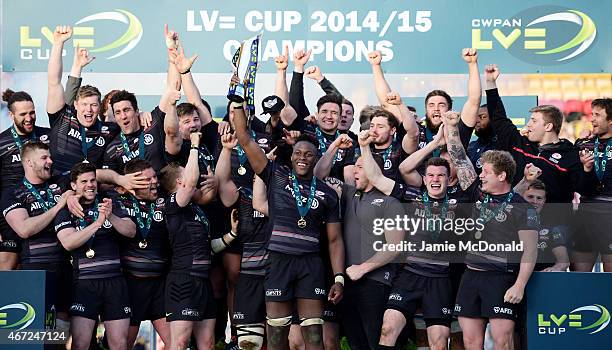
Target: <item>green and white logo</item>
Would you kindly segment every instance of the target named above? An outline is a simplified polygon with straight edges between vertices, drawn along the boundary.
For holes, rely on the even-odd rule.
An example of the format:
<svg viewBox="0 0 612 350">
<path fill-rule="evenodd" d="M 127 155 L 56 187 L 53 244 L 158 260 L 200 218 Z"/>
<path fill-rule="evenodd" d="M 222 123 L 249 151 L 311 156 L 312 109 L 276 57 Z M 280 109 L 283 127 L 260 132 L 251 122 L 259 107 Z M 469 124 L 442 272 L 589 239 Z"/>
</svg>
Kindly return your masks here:
<svg viewBox="0 0 612 350">
<path fill-rule="evenodd" d="M 29 303 L 21 302 L 7 305 L 0 307 L 0 329 L 15 329 L 20 330 L 28 327 L 35 319 L 36 313 L 33 307 Z"/>
<path fill-rule="evenodd" d="M 94 53 L 110 51 L 118 48 L 123 47 L 120 51 L 107 58 L 109 59 L 113 59 L 121 56 L 129 52 L 138 44 L 142 37 L 143 31 L 142 25 L 139 19 L 131 13 L 127 11 L 119 9 L 114 10 L 116 11 L 108 12 L 101 12 L 88 16 L 77 21 L 75 25 L 80 25 L 98 20 L 110 20 L 120 22 L 128 25 L 127 30 L 116 40 L 104 46 L 91 49 L 90 52 Z"/>
<path fill-rule="evenodd" d="M 558 6 L 537 6 L 522 11 L 512 16 L 501 18 L 476 18 L 472 20 L 472 46 L 480 50 L 498 50 L 502 49 L 519 59 L 529 63 L 541 65 L 557 65 L 563 63 L 570 62 L 586 52 L 596 42 L 597 34 L 596 24 L 585 12 Z"/>
<path fill-rule="evenodd" d="M 594 304 L 576 308 L 568 314 L 563 314 L 559 315 L 538 313 L 538 333 L 544 335 L 560 335 L 567 332 L 568 328 L 583 331 L 588 331 L 589 334 L 595 334 L 601 332 L 609 325 L 611 317 L 607 308 L 599 304 Z M 585 322 L 591 323 L 585 326 Z"/>
</svg>

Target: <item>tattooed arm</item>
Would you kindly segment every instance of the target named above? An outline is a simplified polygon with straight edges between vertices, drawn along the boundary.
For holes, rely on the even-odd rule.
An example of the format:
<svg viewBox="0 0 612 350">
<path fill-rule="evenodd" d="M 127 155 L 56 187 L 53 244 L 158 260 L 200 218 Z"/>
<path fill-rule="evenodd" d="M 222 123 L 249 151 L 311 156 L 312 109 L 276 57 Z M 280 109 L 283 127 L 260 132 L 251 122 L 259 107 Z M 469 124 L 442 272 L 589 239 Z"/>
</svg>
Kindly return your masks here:
<svg viewBox="0 0 612 350">
<path fill-rule="evenodd" d="M 445 134 L 448 152 L 452 162 L 455 167 L 461 188 L 465 190 L 472 185 L 477 178 L 477 175 L 471 162 L 468 157 L 462 144 L 458 129 L 459 115 L 454 111 L 447 111 L 444 115 Z"/>
</svg>

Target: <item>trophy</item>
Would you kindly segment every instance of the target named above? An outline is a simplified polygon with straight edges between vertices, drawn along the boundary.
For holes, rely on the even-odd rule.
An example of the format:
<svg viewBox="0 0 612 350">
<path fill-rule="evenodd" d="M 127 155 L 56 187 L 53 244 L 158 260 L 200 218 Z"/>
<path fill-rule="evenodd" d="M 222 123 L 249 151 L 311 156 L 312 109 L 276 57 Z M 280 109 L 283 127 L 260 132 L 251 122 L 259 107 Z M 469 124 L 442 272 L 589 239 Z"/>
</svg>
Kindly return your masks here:
<svg viewBox="0 0 612 350">
<path fill-rule="evenodd" d="M 235 76 L 230 83 L 227 96 L 230 101 L 241 103 L 246 100 L 247 104 L 247 109 L 250 115 L 254 115 L 255 111 L 255 106 L 254 91 L 255 79 L 258 66 L 259 54 L 259 49 L 262 33 L 243 41 L 232 59 L 232 63 L 235 68 Z"/>
</svg>

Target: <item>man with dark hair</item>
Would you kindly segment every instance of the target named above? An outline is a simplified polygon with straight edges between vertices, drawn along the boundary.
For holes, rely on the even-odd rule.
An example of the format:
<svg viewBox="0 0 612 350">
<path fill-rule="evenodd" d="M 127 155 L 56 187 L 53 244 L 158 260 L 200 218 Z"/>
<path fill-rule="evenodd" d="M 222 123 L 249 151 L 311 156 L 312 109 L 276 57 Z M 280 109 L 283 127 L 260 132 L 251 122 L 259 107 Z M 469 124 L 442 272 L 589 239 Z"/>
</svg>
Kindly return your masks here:
<svg viewBox="0 0 612 350">
<path fill-rule="evenodd" d="M 301 73 L 294 71 L 292 79 L 292 88 L 302 84 L 297 81 L 294 83 L 294 79 L 301 80 L 302 73 L 307 77 L 316 81 L 325 93 L 326 94 L 336 94 L 340 96 L 342 100 L 342 110 L 338 124 L 338 130 L 342 133 L 348 134 L 354 142 L 357 142 L 357 135 L 350 130 L 354 120 L 354 107 L 351 101 L 345 98 L 333 84 L 322 73 L 318 66 L 311 66 Z M 309 115 L 306 108 L 306 115 Z"/>
<path fill-rule="evenodd" d="M 132 238 L 136 232 L 136 227 L 121 207 L 113 204 L 111 199 L 99 196 L 97 192 L 96 169 L 94 165 L 85 163 L 78 163 L 71 169 L 71 186 L 83 208 L 84 215 L 80 217 L 71 214 L 67 208 L 62 209 L 55 219 L 55 230 L 62 246 L 72 253 L 74 286 L 72 303 L 70 308 L 72 343 L 73 349 L 89 349 L 92 333 L 100 315 L 103 321 L 110 348 L 127 348 L 126 340 L 130 314 L 130 303 L 126 281 L 122 275 L 117 234 Z"/>
<path fill-rule="evenodd" d="M 49 129 L 36 126 L 36 113 L 34 104 L 30 95 L 24 91 L 15 92 L 8 89 L 1 95 L 7 103 L 9 117 L 13 122 L 12 126 L 0 134 L 0 177 L 2 181 L 0 188 L 3 192 L 13 188 L 22 180 L 24 173 L 20 155 L 23 144 L 32 141 L 48 142 L 48 135 Z M 9 227 L 4 217 L 0 215 L 0 270 L 11 270 L 17 267 L 19 253 L 21 249 L 21 243 L 19 238 Z"/>
<path fill-rule="evenodd" d="M 580 139 L 576 141 L 576 145 L 581 151 L 580 157 L 583 164 L 583 170 L 596 176 L 591 178 L 590 186 L 591 190 L 582 196 L 579 212 L 582 223 L 581 231 L 576 233 L 573 246 L 572 269 L 577 271 L 586 272 L 592 271 L 597 255 L 601 253 L 601 259 L 604 264 L 604 269 L 607 273 L 612 271 L 612 235 L 609 229 L 612 218 L 609 204 L 612 200 L 612 172 L 605 166 L 612 158 L 612 98 L 601 98 L 592 101 L 592 114 L 593 136 L 587 139 Z"/>
<path fill-rule="evenodd" d="M 453 280 L 461 276 L 450 263 L 458 259 L 447 252 L 436 253 L 424 250 L 409 253 L 406 259 L 407 264 L 395 279 L 386 307 L 379 348 L 393 347 L 406 324 L 414 318 L 417 309 L 421 306 L 424 320 L 424 326 L 419 319 L 415 319 L 417 330 L 417 346 L 429 346 L 436 349 L 445 348 L 449 338 L 452 319 L 452 306 L 456 292 Z M 440 128 L 435 138 L 423 148 L 412 154 L 406 161 L 415 163 L 408 180 L 419 177 L 419 181 L 407 182 L 417 190 L 407 188 L 402 181 L 399 182 L 385 176 L 374 166 L 369 147 L 372 137 L 367 131 L 362 132 L 359 137 L 362 154 L 365 160 L 364 169 L 372 184 L 382 192 L 410 204 L 409 210 L 427 224 L 411 233 L 409 240 L 419 247 L 425 244 L 434 244 L 440 242 L 457 242 L 456 237 L 453 231 L 443 229 L 446 219 L 466 216 L 457 204 L 467 202 L 466 195 L 461 191 L 451 187 L 452 171 L 448 161 L 440 157 L 433 157 L 426 160 L 422 177 L 416 170 L 429 153 L 443 142 L 444 129 Z M 420 330 L 426 330 L 426 336 L 421 335 Z"/>
<path fill-rule="evenodd" d="M 159 195 L 159 182 L 155 171 L 150 163 L 146 160 L 135 158 L 127 163 L 124 170 L 125 174 L 139 173 L 148 181 L 149 187 L 142 189 L 130 190 L 118 196 L 116 200 L 127 212 L 127 214 L 137 227 L 135 236 L 121 240 L 120 251 L 121 262 L 125 277 L 132 311 L 127 339 L 128 348 L 132 347 L 136 339 L 141 321 L 150 320 L 166 346 L 170 344 L 170 330 L 165 318 L 164 298 L 165 292 L 165 283 L 170 257 L 170 248 L 168 244 L 168 233 L 164 213 L 166 209 L 167 199 Z"/>
<path fill-rule="evenodd" d="M 486 104 L 482 104 L 478 110 L 478 117 L 474 128 L 474 132 L 478 139 L 470 142 L 467 149 L 467 153 L 470 160 L 474 165 L 475 169 L 478 174 L 481 172 L 482 166 L 480 159 L 481 155 L 488 150 L 492 150 L 496 148 L 497 137 L 494 133 L 490 123 L 488 110 Z"/>
<path fill-rule="evenodd" d="M 513 191 L 512 184 L 516 169 L 516 164 L 509 152 L 501 151 L 487 151 L 481 156 L 482 171 L 478 178 L 466 154 L 459 136 L 458 126 L 459 118 L 456 112 L 447 112 L 444 116 L 445 136 L 451 159 L 457 170 L 460 185 L 470 196 L 475 204 L 472 217 L 485 227 L 467 236 L 468 245 L 482 239 L 491 244 L 522 244 L 522 250 L 503 250 L 467 251 L 465 259 L 467 267 L 462 279 L 457 296 L 455 307 L 463 333 L 465 347 L 469 349 L 483 348 L 487 318 L 491 326 L 495 348 L 507 348 L 511 346 L 516 321 L 521 317 L 519 304 L 523 299 L 525 288 L 534 268 L 537 254 L 538 224 L 538 213 L 521 196 Z"/>
<path fill-rule="evenodd" d="M 467 147 L 472 133 L 472 129 L 476 123 L 476 112 L 480 104 L 481 96 L 480 78 L 478 70 L 476 49 L 468 48 L 464 48 L 460 54 L 468 66 L 469 73 L 468 78 L 468 98 L 463 107 L 461 115 L 460 131 L 463 144 Z M 425 102 L 425 125 L 419 124 L 418 134 L 414 135 L 412 129 L 405 129 L 413 142 L 416 139 L 419 148 L 423 148 L 428 143 L 432 141 L 437 133 L 442 121 L 442 114 L 452 108 L 452 99 L 444 90 L 433 90 L 426 95 Z M 383 107 L 388 108 L 387 95 L 391 90 L 384 77 L 384 74 L 381 67 L 382 55 L 380 51 L 374 51 L 369 54 L 368 59 L 372 66 L 376 90 L 379 101 Z M 416 115 L 410 112 L 410 118 L 403 117 L 402 120 L 416 119 Z M 436 150 L 431 154 L 434 156 L 440 156 L 440 150 Z M 393 112 L 395 115 L 399 117 L 399 112 Z"/>
<path fill-rule="evenodd" d="M 329 187 L 317 181 L 312 172 L 317 156 L 317 147 L 306 138 L 299 139 L 293 147 L 291 158 L 292 167 L 269 162 L 259 146 L 251 138 L 248 133 L 244 112 L 240 104 L 232 103 L 237 138 L 256 174 L 266 183 L 272 233 L 268 247 L 270 254 L 265 280 L 268 349 L 282 349 L 288 346 L 287 337 L 295 299 L 304 337 L 308 347 L 322 348 L 323 301 L 326 296 L 336 305 L 342 297 L 344 261 L 344 252 L 339 219 L 337 194 Z M 324 270 L 320 254 L 320 228 L 325 225 L 328 241 L 330 258 L 336 282 L 327 294 L 325 292 Z M 332 110 L 332 102 L 324 102 L 319 110 L 327 109 Z M 301 187 L 308 190 L 306 198 Z M 339 113 L 339 102 L 334 112 Z"/>
<path fill-rule="evenodd" d="M 2 195 L 2 201 L 3 215 L 13 231 L 23 240 L 20 258 L 21 270 L 44 270 L 55 275 L 56 280 L 55 289 L 55 300 L 50 301 L 57 312 L 58 319 L 57 324 L 57 329 L 68 330 L 68 318 L 67 313 L 70 301 L 71 269 L 67 258 L 57 238 L 53 225 L 53 220 L 61 209 L 65 206 L 68 196 L 73 195 L 72 191 L 67 191 L 62 194 L 62 188 L 57 181 L 57 177 L 52 178 L 52 161 L 48 145 L 37 141 L 33 141 L 23 144 L 20 156 L 24 171 L 24 176 L 16 186 L 7 189 Z"/>
<path fill-rule="evenodd" d="M 369 165 L 365 159 L 373 156 L 369 153 L 371 137 L 362 146 L 367 148 L 368 152 L 357 159 L 354 168 L 354 175 L 356 186 L 347 185 L 334 178 L 328 177 L 331 164 L 330 160 L 335 148 L 349 143 L 350 139 L 348 135 L 340 135 L 317 164 L 318 177 L 335 190 L 340 195 L 344 221 L 343 232 L 346 254 L 345 266 L 347 275 L 350 279 L 347 283 L 347 290 L 341 308 L 348 317 L 343 318 L 342 323 L 351 349 L 376 349 L 380 337 L 384 311 L 395 271 L 394 267 L 391 263 L 399 252 L 374 252 L 371 247 L 380 238 L 372 234 L 372 224 L 378 220 L 393 219 L 404 214 L 404 210 L 395 198 L 389 197 L 376 189 L 368 177 L 366 167 L 370 166 L 378 168 L 378 174 L 381 174 L 384 161 L 382 157 L 376 154 Z M 384 243 L 395 244 L 402 242 L 403 231 L 391 230 L 384 230 Z M 364 254 L 365 248 L 369 254 Z"/>
<path fill-rule="evenodd" d="M 166 163 L 165 151 L 175 156 L 180 150 L 182 140 L 180 136 L 175 104 L 180 96 L 180 92 L 170 89 L 166 91 L 169 96 L 169 103 L 165 108 L 168 113 L 164 113 L 159 105 L 152 112 L 152 122 L 150 127 L 146 128 L 140 124 L 139 113 L 136 98 L 133 94 L 124 90 L 118 92 L 111 97 L 110 104 L 115 118 L 121 130 L 118 135 L 111 140 L 107 146 L 104 158 L 104 168 L 123 174 L 123 168 L 128 161 L 134 158 L 146 159 L 152 164 L 155 171 L 159 172 Z"/>
</svg>

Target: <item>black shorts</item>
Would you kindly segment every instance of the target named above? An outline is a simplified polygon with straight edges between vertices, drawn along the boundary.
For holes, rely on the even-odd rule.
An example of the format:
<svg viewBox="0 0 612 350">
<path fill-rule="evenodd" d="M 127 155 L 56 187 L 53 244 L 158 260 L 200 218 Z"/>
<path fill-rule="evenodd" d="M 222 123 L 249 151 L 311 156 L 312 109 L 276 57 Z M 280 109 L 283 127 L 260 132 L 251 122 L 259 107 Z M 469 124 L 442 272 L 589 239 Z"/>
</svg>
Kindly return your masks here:
<svg viewBox="0 0 612 350">
<path fill-rule="evenodd" d="M 327 300 L 326 286 L 325 282 L 323 264 L 319 255 L 315 254 L 297 256 L 273 252 L 270 251 L 264 284 L 265 288 L 265 300 L 271 302 L 280 302 L 289 301 L 297 298 L 321 300 Z"/>
<path fill-rule="evenodd" d="M 72 267 L 69 263 L 59 264 L 33 263 L 25 263 L 20 266 L 20 270 L 45 270 L 49 273 L 48 275 L 49 281 L 46 283 L 50 283 L 53 286 L 47 291 L 57 312 L 68 312 L 71 305 L 73 293 L 73 276 Z"/>
<path fill-rule="evenodd" d="M 572 249 L 577 252 L 598 253 L 605 255 L 612 255 L 612 230 L 609 229 L 612 225 L 612 203 L 610 205 L 597 203 L 587 203 L 578 211 L 580 223 L 579 230 L 572 235 Z"/>
<path fill-rule="evenodd" d="M 21 253 L 21 248 L 22 240 L 10 227 L 5 221 L 4 217 L 0 214 L 0 237 L 2 238 L 2 242 L 0 242 L 0 252 Z"/>
<path fill-rule="evenodd" d="M 130 318 L 131 314 L 127 284 L 123 276 L 118 277 L 99 279 L 87 279 L 77 280 L 74 285 L 74 296 L 73 301 L 70 307 L 70 314 L 73 316 L 78 316 L 97 321 L 99 315 L 103 321 L 109 321 Z"/>
<path fill-rule="evenodd" d="M 412 319 L 420 305 L 427 326 L 440 325 L 449 327 L 452 320 L 452 314 L 453 298 L 452 283 L 450 277 L 427 277 L 402 269 L 396 276 L 393 282 L 387 305 L 387 309 L 392 309 L 401 312 L 407 320 Z"/>
<path fill-rule="evenodd" d="M 157 320 L 165 317 L 165 297 L 164 293 L 165 287 L 165 276 L 157 277 L 142 278 L 126 274 L 125 278 L 127 283 L 132 314 L 130 322 L 131 326 L 138 326 L 143 320 Z"/>
<path fill-rule="evenodd" d="M 216 318 L 216 305 L 211 283 L 208 278 L 199 277 L 181 273 L 169 273 L 166 278 L 165 297 L 165 310 L 166 320 L 170 322 L 178 320 L 193 321 L 198 321 Z"/>
<path fill-rule="evenodd" d="M 264 276 L 262 276 L 240 273 L 238 279 L 235 292 L 234 305 L 234 311 L 232 317 L 234 324 L 248 324 L 265 323 L 266 319 L 264 280 Z"/>
<path fill-rule="evenodd" d="M 508 319 L 516 321 L 520 308 L 520 304 L 513 304 L 504 302 L 504 296 L 506 292 L 516 281 L 516 275 L 508 273 L 493 271 L 478 271 L 467 268 L 463 276 L 459 289 L 455 306 L 455 314 L 461 317 L 495 319 L 496 318 Z"/>
</svg>

